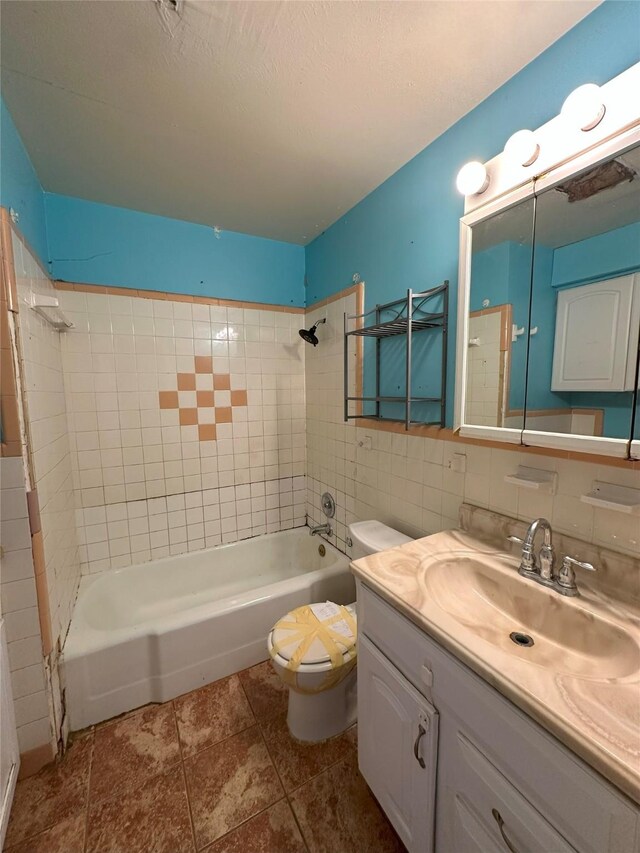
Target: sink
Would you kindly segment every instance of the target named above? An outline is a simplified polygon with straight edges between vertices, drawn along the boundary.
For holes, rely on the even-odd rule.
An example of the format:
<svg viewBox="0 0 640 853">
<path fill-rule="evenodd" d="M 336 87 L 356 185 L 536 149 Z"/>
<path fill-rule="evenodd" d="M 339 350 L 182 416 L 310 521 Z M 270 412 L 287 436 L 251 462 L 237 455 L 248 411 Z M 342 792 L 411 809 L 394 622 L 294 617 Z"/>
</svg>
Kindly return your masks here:
<svg viewBox="0 0 640 853">
<path fill-rule="evenodd" d="M 423 591 L 429 600 L 459 624 L 461 642 L 466 631 L 532 664 L 549 668 L 561 674 L 600 680 L 621 679 L 640 670 L 640 649 L 633 637 L 621 627 L 603 618 L 580 599 L 567 599 L 557 593 L 519 575 L 513 558 L 496 554 L 490 556 L 468 552 L 444 557 L 427 558 L 423 564 Z M 520 645 L 509 636 L 514 632 L 531 636 L 533 645 Z"/>
</svg>

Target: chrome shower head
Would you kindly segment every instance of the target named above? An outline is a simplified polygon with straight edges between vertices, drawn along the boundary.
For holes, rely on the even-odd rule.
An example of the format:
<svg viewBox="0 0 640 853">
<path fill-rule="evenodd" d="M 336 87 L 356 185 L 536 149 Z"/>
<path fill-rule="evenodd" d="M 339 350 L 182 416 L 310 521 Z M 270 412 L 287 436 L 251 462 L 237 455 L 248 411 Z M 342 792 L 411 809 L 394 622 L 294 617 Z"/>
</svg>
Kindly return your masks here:
<svg viewBox="0 0 640 853">
<path fill-rule="evenodd" d="M 323 318 L 315 323 L 309 330 L 303 329 L 299 329 L 299 334 L 304 341 L 313 345 L 314 347 L 318 345 L 319 341 L 316 335 L 317 327 L 321 324 L 326 323 L 326 318 Z"/>
</svg>

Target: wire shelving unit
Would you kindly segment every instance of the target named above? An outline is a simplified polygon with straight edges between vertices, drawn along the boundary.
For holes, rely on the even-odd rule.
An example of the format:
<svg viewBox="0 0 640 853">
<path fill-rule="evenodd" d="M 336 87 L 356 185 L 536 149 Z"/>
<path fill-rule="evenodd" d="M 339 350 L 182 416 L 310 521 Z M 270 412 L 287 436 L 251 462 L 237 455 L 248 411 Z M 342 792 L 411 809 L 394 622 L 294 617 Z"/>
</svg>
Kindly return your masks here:
<svg viewBox="0 0 640 853">
<path fill-rule="evenodd" d="M 408 288 L 406 297 L 376 306 L 367 312 L 360 314 L 344 314 L 344 421 L 363 418 L 404 423 L 407 430 L 413 425 L 436 425 L 444 427 L 446 403 L 446 376 L 448 297 L 449 281 L 444 281 L 441 285 L 419 293 Z M 428 333 L 432 330 L 441 330 L 440 392 L 438 396 L 417 396 L 412 393 L 414 333 Z M 349 340 L 359 338 L 375 338 L 375 395 L 349 396 Z M 381 394 L 381 366 L 384 355 L 382 344 L 384 340 L 402 335 L 406 336 L 405 374 L 404 381 L 405 393 L 401 395 Z M 412 415 L 412 404 L 439 404 L 439 418 L 431 420 L 414 419 Z M 402 404 L 404 408 L 404 419 L 387 416 L 382 412 L 385 404 Z M 358 404 L 374 403 L 374 412 L 353 414 L 350 410 L 353 403 Z M 364 359 L 360 369 L 365 370 Z"/>
</svg>

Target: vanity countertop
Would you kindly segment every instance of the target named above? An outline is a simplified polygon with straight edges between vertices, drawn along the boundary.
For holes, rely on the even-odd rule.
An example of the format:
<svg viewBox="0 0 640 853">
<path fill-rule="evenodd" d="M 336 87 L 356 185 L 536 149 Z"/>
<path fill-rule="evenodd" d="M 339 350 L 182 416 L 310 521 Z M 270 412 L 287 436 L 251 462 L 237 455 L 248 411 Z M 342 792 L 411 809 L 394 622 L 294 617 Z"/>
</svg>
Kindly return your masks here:
<svg viewBox="0 0 640 853">
<path fill-rule="evenodd" d="M 580 597 L 567 598 L 517 575 L 518 559 L 461 530 L 442 532 L 351 563 L 354 574 L 466 665 L 544 727 L 622 791 L 640 805 L 640 613 L 636 607 L 593 592 L 582 584 Z M 461 588 L 453 613 L 438 602 L 438 582 L 442 586 L 447 566 L 459 565 L 478 556 L 489 569 L 482 585 L 470 592 Z M 526 624 L 514 624 L 511 629 L 529 632 L 537 642 L 530 648 L 518 648 L 509 637 L 509 631 L 495 631 L 505 615 L 496 610 L 496 619 L 484 621 L 477 614 L 488 614 L 495 603 L 493 593 L 501 583 L 520 595 L 519 610 L 527 616 Z M 625 658 L 622 662 L 614 651 L 591 641 L 589 625 L 596 617 L 609 625 L 614 636 L 626 639 Z M 573 651 L 584 656 L 583 647 L 594 656 L 594 670 L 566 667 Z M 567 616 L 566 608 L 577 608 L 574 623 L 580 627 L 563 637 L 561 620 Z M 531 586 L 544 591 L 543 607 L 529 607 L 526 591 Z M 554 639 L 538 639 L 536 631 L 542 621 L 560 628 Z"/>
</svg>

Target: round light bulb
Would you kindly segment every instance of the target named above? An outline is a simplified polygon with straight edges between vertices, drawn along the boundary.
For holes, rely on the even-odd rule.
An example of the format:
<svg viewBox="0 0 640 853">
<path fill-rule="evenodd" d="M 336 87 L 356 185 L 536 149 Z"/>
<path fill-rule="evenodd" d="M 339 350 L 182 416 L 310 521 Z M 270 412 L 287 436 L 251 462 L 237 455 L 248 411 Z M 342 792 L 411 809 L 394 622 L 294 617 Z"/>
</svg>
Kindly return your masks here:
<svg viewBox="0 0 640 853">
<path fill-rule="evenodd" d="M 458 173 L 456 181 L 456 186 L 459 192 L 466 196 L 481 193 L 485 191 L 489 184 L 489 176 L 484 165 L 477 161 L 471 161 L 463 166 Z"/>
<path fill-rule="evenodd" d="M 507 158 L 513 162 L 523 166 L 531 166 L 537 159 L 540 152 L 540 147 L 533 132 L 529 130 L 520 130 L 513 134 L 506 143 L 504 149 L 504 153 Z"/>
<path fill-rule="evenodd" d="M 596 127 L 600 122 L 605 114 L 606 108 L 602 101 L 600 87 L 592 83 L 581 85 L 567 97 L 560 112 L 573 126 L 577 126 L 583 131 L 588 131 Z"/>
</svg>

